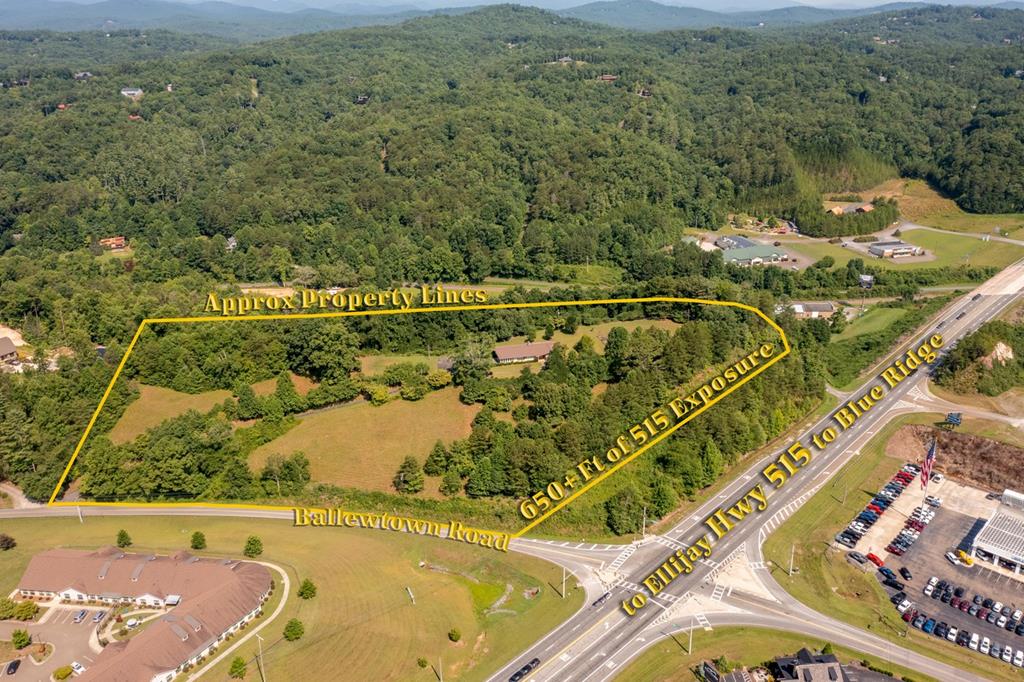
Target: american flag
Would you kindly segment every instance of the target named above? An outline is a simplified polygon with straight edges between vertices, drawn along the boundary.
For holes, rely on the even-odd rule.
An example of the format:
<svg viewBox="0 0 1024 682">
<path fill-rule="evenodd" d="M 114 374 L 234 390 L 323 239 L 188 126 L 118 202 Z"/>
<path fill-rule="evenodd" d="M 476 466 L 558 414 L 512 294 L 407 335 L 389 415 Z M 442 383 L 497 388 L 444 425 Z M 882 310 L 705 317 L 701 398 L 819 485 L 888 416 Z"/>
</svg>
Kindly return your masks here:
<svg viewBox="0 0 1024 682">
<path fill-rule="evenodd" d="M 921 481 L 922 489 L 926 489 L 931 476 L 931 472 L 936 456 L 936 439 L 933 438 L 933 441 L 927 453 L 922 466 L 921 473 Z"/>
</svg>

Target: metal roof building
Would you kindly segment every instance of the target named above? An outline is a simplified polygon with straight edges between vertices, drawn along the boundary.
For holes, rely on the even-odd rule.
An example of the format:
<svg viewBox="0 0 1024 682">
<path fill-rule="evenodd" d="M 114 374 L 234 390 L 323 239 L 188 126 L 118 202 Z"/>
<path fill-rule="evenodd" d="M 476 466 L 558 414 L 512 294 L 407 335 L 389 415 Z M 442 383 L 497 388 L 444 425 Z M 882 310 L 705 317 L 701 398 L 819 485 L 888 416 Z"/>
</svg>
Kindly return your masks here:
<svg viewBox="0 0 1024 682">
<path fill-rule="evenodd" d="M 1002 496 L 1002 502 L 974 538 L 971 550 L 971 555 L 1005 567 L 1019 574 L 1024 563 L 1024 495 L 1016 491 L 1006 489 Z"/>
</svg>

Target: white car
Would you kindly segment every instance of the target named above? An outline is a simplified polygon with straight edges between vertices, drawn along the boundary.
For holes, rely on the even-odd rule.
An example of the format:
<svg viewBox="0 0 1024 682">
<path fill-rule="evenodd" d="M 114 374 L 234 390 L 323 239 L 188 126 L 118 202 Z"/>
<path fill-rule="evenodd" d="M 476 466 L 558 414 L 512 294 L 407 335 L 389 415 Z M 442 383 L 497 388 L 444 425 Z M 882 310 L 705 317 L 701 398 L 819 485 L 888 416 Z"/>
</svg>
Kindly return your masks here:
<svg viewBox="0 0 1024 682">
<path fill-rule="evenodd" d="M 1002 656 L 1002 660 L 1005 662 L 1010 663 L 1012 660 L 1014 652 L 1011 646 L 1007 646 L 1003 648 Z"/>
<path fill-rule="evenodd" d="M 976 633 L 971 636 L 969 643 L 969 648 L 973 650 L 978 650 L 980 640 L 980 636 Z"/>
<path fill-rule="evenodd" d="M 1018 609 L 1014 611 L 1010 619 L 1016 621 L 1021 621 L 1022 617 L 1024 617 L 1024 611 Z"/>
<path fill-rule="evenodd" d="M 1008 622 L 1008 618 L 1004 615 L 1000 615 L 996 622 L 997 627 L 1001 628 L 1005 628 L 1006 623 Z"/>
<path fill-rule="evenodd" d="M 946 638 L 950 641 L 956 642 L 955 641 L 959 633 L 958 629 L 954 626 L 955 627 L 950 627 Z"/>
<path fill-rule="evenodd" d="M 928 585 L 933 587 L 937 584 L 938 580 L 938 578 L 934 576 L 931 576 L 927 582 Z"/>
<path fill-rule="evenodd" d="M 1013 661 L 1013 665 L 1020 667 L 1024 667 L 1024 650 L 1018 650 L 1014 655 Z"/>
<path fill-rule="evenodd" d="M 933 474 L 932 475 L 930 480 L 936 483 L 937 483 L 941 482 L 944 478 L 944 476 L 940 473 L 937 472 Z"/>
<path fill-rule="evenodd" d="M 991 643 L 988 637 L 983 637 L 980 644 L 979 649 L 980 653 L 984 654 L 988 654 L 991 646 Z"/>
<path fill-rule="evenodd" d="M 960 563 L 959 559 L 951 552 L 946 552 L 945 557 L 951 564 L 955 565 L 959 565 Z"/>
<path fill-rule="evenodd" d="M 76 661 L 71 662 L 71 667 L 75 675 L 80 675 L 84 673 L 86 669 L 82 664 Z"/>
<path fill-rule="evenodd" d="M 897 609 L 900 614 L 904 613 L 911 605 L 911 601 L 904 599 L 897 608 Z"/>
<path fill-rule="evenodd" d="M 934 591 L 935 587 L 934 585 L 930 584 L 924 588 L 924 595 L 930 597 Z"/>
</svg>

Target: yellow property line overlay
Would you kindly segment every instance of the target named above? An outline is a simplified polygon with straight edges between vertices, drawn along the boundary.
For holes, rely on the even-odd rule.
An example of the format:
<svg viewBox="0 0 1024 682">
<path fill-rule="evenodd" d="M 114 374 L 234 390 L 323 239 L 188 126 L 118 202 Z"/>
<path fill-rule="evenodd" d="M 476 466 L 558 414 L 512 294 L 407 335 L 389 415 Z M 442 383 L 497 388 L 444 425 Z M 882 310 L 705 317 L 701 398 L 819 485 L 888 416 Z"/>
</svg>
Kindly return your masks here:
<svg viewBox="0 0 1024 682">
<path fill-rule="evenodd" d="M 447 312 L 598 305 L 613 305 L 639 303 L 699 304 L 738 308 L 756 314 L 778 333 L 784 346 L 784 351 L 724 391 L 708 403 L 688 415 L 672 427 L 617 462 L 600 476 L 596 477 L 516 533 L 511 537 L 520 537 L 611 474 L 656 444 L 789 354 L 792 349 L 782 328 L 759 309 L 742 303 L 682 297 L 649 297 L 568 301 L 552 301 L 398 309 L 309 313 L 205 317 L 147 318 L 141 322 L 102 397 L 48 501 L 47 506 L 93 506 L 208 507 L 265 510 L 293 510 L 296 506 L 284 506 L 194 501 L 188 502 L 141 502 L 57 501 L 57 497 L 139 339 L 146 326 L 156 324 L 178 324 L 240 322 L 269 320 L 321 319 L 356 316 L 411 314 L 429 312 Z"/>
</svg>

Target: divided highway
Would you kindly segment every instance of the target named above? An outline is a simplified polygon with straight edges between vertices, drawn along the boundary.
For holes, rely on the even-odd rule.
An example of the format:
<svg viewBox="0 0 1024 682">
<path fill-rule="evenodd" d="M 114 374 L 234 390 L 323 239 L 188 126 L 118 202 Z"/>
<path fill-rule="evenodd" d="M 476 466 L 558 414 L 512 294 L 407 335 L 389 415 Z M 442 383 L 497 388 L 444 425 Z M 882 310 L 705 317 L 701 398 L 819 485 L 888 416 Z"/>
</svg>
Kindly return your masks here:
<svg viewBox="0 0 1024 682">
<path fill-rule="evenodd" d="M 887 393 L 879 402 L 839 436 L 781 488 L 770 493 L 767 510 L 747 517 L 713 546 L 712 560 L 698 564 L 692 573 L 680 576 L 632 617 L 626 615 L 619 603 L 643 588 L 639 585 L 676 549 L 686 546 L 709 530 L 702 522 L 722 505 L 729 506 L 751 486 L 764 481 L 761 471 L 775 457 L 774 453 L 752 464 L 721 492 L 672 529 L 641 546 L 618 567 L 621 575 L 609 599 L 596 606 L 590 604 L 600 595 L 588 580 L 588 602 L 581 610 L 493 676 L 493 682 L 504 682 L 534 658 L 541 662 L 522 679 L 530 681 L 591 681 L 612 679 L 627 661 L 659 638 L 660 634 L 648 630 L 656 618 L 700 586 L 726 556 L 750 543 L 758 548 L 767 532 L 765 525 L 773 513 L 825 484 L 887 422 L 911 404 L 901 405 L 901 398 L 926 380 L 929 368 L 923 366 Z M 883 367 L 935 333 L 941 333 L 945 341 L 943 351 L 1018 300 L 1024 284 L 1024 261 L 1008 268 L 971 293 L 954 301 L 879 365 Z M 807 446 L 812 436 L 833 423 L 830 415 L 817 422 L 798 438 Z M 878 381 L 874 372 L 851 396 L 858 397 Z M 971 679 L 969 674 L 936 663 L 953 679 Z M 864 632 L 865 640 L 877 638 Z"/>
</svg>

